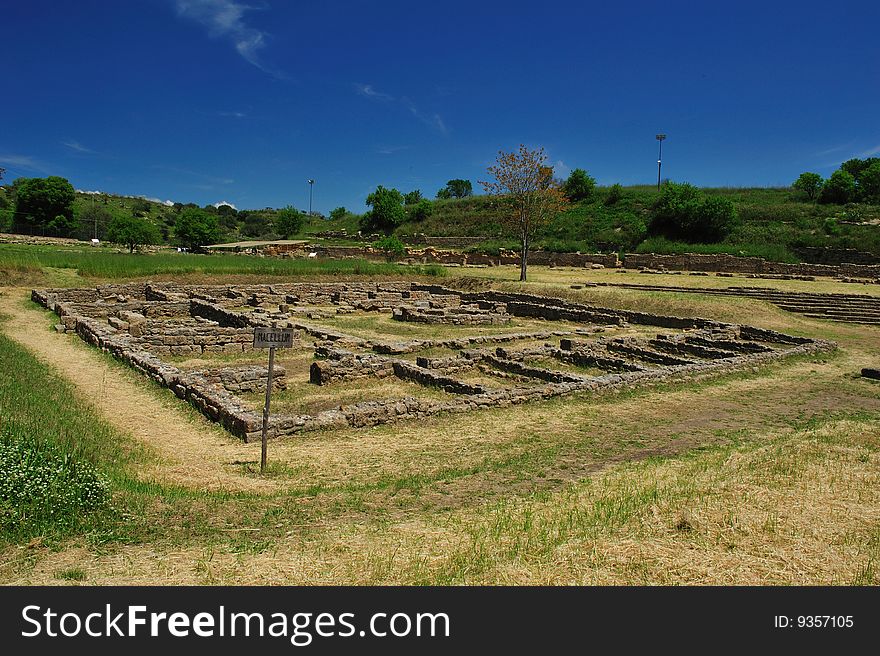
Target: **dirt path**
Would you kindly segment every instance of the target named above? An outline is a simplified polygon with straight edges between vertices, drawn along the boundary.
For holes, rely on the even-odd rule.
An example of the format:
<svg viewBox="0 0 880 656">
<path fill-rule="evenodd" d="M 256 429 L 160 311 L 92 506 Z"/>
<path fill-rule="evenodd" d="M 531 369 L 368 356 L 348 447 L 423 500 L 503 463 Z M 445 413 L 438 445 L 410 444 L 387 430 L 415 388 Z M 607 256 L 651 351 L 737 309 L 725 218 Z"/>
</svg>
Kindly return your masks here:
<svg viewBox="0 0 880 656">
<path fill-rule="evenodd" d="M 120 431 L 150 447 L 160 458 L 160 462 L 138 473 L 139 478 L 181 485 L 200 490 L 273 491 L 279 488 L 278 483 L 236 473 L 234 463 L 259 461 L 259 444 L 245 444 L 230 437 L 225 437 L 206 422 L 192 420 L 182 410 L 174 398 L 163 399 L 153 391 L 138 385 L 132 380 L 133 374 L 112 366 L 100 353 L 73 338 L 47 329 L 47 315 L 24 305 L 30 291 L 22 288 L 0 288 L 0 312 L 11 318 L 3 324 L 3 333 L 27 348 L 42 361 L 50 365 L 76 386 L 85 403 L 95 408 L 102 417 Z"/>
</svg>

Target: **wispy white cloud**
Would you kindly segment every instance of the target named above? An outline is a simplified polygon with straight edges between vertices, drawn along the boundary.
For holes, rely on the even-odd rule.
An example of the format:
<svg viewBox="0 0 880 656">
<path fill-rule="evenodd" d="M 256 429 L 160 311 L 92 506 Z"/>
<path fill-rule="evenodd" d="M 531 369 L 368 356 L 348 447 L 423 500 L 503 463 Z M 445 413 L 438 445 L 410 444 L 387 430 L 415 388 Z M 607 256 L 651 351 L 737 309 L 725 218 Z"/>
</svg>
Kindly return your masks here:
<svg viewBox="0 0 880 656">
<path fill-rule="evenodd" d="M 244 118 L 248 116 L 247 112 L 237 111 L 218 111 L 217 115 L 222 117 L 239 118 Z"/>
<path fill-rule="evenodd" d="M 260 52 L 266 45 L 269 34 L 248 24 L 244 16 L 246 11 L 256 8 L 233 0 L 176 0 L 177 11 L 180 16 L 197 22 L 207 28 L 210 36 L 229 40 L 242 58 L 249 63 L 263 71 L 278 78 L 286 78 L 285 74 L 267 65 L 260 56 Z"/>
<path fill-rule="evenodd" d="M 855 142 L 851 141 L 844 144 L 836 145 L 813 154 L 817 157 L 822 157 L 833 153 L 842 151 L 849 150 L 853 147 Z"/>
<path fill-rule="evenodd" d="M 64 141 L 60 143 L 70 149 L 78 153 L 85 154 L 97 154 L 97 152 L 87 147 L 76 141 L 73 140 L 69 141 Z"/>
<path fill-rule="evenodd" d="M 439 132 L 444 135 L 448 134 L 449 130 L 441 116 L 437 113 L 426 113 L 422 111 L 407 97 L 404 96 L 399 98 L 399 103 L 403 105 L 410 113 L 413 116 L 426 125 Z M 378 101 L 398 103 L 398 99 L 390 94 L 379 91 L 371 84 L 355 83 L 354 88 L 358 94 L 369 99 Z"/>
<path fill-rule="evenodd" d="M 47 165 L 32 156 L 13 154 L 0 154 L 0 166 L 6 165 L 4 167 L 16 168 L 43 173 L 47 173 L 48 169 Z"/>
<path fill-rule="evenodd" d="M 445 135 L 448 134 L 449 131 L 441 116 L 436 113 L 422 113 L 410 100 L 405 100 L 407 107 L 411 114 L 426 125 Z"/>
<path fill-rule="evenodd" d="M 858 154 L 858 158 L 865 158 L 874 156 L 880 154 L 880 144 L 877 145 L 862 152 Z"/>
<path fill-rule="evenodd" d="M 387 155 L 391 155 L 401 151 L 406 150 L 411 147 L 405 145 L 403 146 L 383 146 L 377 149 L 377 154 Z"/>
<path fill-rule="evenodd" d="M 378 91 L 370 84 L 355 83 L 354 86 L 356 92 L 365 97 L 377 100 L 390 101 L 395 99 L 389 94 Z"/>
</svg>

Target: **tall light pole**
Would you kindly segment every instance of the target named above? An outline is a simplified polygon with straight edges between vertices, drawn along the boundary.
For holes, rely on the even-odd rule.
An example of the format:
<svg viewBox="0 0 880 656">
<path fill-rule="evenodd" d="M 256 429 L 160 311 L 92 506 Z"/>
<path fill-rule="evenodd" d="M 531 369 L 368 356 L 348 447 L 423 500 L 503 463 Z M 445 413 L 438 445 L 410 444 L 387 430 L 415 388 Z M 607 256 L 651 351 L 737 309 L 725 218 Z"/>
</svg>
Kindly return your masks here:
<svg viewBox="0 0 880 656">
<path fill-rule="evenodd" d="M 662 153 L 662 141 L 666 139 L 666 134 L 656 134 L 656 138 L 659 143 L 658 162 L 657 160 L 658 166 L 657 189 L 660 190 L 661 180 Z"/>
<path fill-rule="evenodd" d="M 309 216 L 313 215 L 312 214 L 312 193 L 313 187 L 315 180 L 313 179 L 308 179 L 307 181 L 310 187 L 309 196 Z"/>
</svg>

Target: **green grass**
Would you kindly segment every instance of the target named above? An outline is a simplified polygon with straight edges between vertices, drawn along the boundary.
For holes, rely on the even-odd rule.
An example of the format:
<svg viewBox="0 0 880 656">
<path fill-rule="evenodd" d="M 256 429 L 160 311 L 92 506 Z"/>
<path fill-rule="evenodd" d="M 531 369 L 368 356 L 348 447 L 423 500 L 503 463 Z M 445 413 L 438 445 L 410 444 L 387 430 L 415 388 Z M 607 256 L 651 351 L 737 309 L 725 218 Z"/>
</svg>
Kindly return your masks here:
<svg viewBox="0 0 880 656">
<path fill-rule="evenodd" d="M 108 492 L 130 462 L 147 458 L 146 454 L 122 438 L 81 405 L 70 384 L 53 374 L 24 349 L 0 334 L 0 370 L 13 373 L 0 377 L 0 469 L 3 482 L 0 486 L 0 542 L 16 542 L 36 536 L 63 535 L 78 532 L 113 514 L 108 504 Z"/>
<path fill-rule="evenodd" d="M 273 258 L 258 258 L 224 254 L 204 255 L 171 253 L 149 254 L 118 253 L 74 247 L 67 248 L 35 246 L 0 245 L 0 269 L 22 273 L 37 273 L 47 268 L 74 269 L 82 276 L 97 278 L 133 278 L 157 275 L 205 274 L 209 275 L 254 274 L 270 276 L 344 275 L 392 276 L 397 275 L 444 276 L 445 268 L 436 265 L 405 267 L 392 263 L 376 263 L 358 259 L 332 260 L 316 260 Z"/>
<path fill-rule="evenodd" d="M 808 203 L 788 188 L 705 188 L 704 193 L 722 196 L 732 201 L 740 217 L 740 225 L 720 244 L 693 244 L 669 241 L 649 237 L 647 229 L 658 191 L 652 186 L 624 186 L 621 198 L 613 204 L 607 204 L 609 187 L 598 187 L 590 199 L 572 205 L 539 230 L 532 247 L 557 252 L 589 252 L 724 253 L 762 257 L 769 260 L 785 262 L 801 261 L 796 249 L 808 247 L 849 248 L 880 254 L 880 226 L 873 223 L 880 220 L 880 206 L 859 204 L 843 206 Z M 435 201 L 435 212 L 422 222 L 408 222 L 397 228 L 398 235 L 421 233 L 434 236 L 462 236 L 481 237 L 484 241 L 468 250 L 496 255 L 499 248 L 519 248 L 514 232 L 504 227 L 499 207 L 484 195 L 469 198 Z"/>
<path fill-rule="evenodd" d="M 635 252 L 642 253 L 669 254 L 689 253 L 702 254 L 726 254 L 749 257 L 759 257 L 771 261 L 793 263 L 801 262 L 798 257 L 783 245 L 771 243 L 752 243 L 730 244 L 726 243 L 710 244 L 695 244 L 672 241 L 662 237 L 651 237 L 640 243 Z"/>
</svg>

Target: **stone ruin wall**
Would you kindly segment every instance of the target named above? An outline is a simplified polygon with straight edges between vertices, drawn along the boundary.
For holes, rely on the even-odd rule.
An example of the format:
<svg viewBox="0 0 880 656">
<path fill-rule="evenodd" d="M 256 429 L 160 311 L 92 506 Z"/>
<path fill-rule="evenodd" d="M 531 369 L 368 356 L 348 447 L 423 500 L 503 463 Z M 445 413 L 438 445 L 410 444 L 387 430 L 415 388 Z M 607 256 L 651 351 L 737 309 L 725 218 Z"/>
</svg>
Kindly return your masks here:
<svg viewBox="0 0 880 656">
<path fill-rule="evenodd" d="M 784 335 L 776 332 L 706 320 L 653 315 L 596 308 L 549 297 L 493 292 L 466 294 L 436 286 L 413 283 L 292 283 L 283 285 L 247 286 L 114 285 L 88 290 L 33 290 L 33 300 L 55 311 L 62 320 L 57 329 L 78 334 L 85 341 L 116 357 L 189 403 L 235 435 L 248 439 L 259 436 L 262 417 L 236 397 L 236 393 L 260 391 L 266 384 L 265 367 L 248 366 L 184 372 L 151 352 L 141 337 L 132 336 L 120 324 L 138 317 L 161 316 L 155 304 L 172 303 L 171 321 L 217 321 L 209 328 L 222 332 L 225 323 L 250 321 L 249 327 L 231 327 L 231 335 L 250 338 L 251 328 L 270 314 L 248 317 L 230 309 L 254 295 L 264 303 L 303 302 L 359 303 L 385 293 L 404 305 L 416 298 L 456 298 L 459 303 L 507 304 L 511 314 L 599 323 L 614 326 L 625 322 L 697 331 L 685 336 L 665 337 L 645 342 L 605 339 L 592 343 L 564 336 L 558 348 L 546 344 L 533 353 L 608 371 L 604 375 L 589 377 L 530 366 L 510 348 L 472 349 L 481 345 L 535 337 L 531 335 L 479 336 L 436 341 L 424 340 L 397 345 L 354 339 L 292 322 L 296 326 L 334 339 L 318 345 L 309 379 L 318 385 L 359 378 L 392 376 L 449 391 L 456 398 L 437 400 L 409 397 L 344 405 L 312 415 L 274 415 L 269 426 L 269 436 L 280 437 L 319 429 L 357 427 L 528 402 L 576 392 L 602 393 L 674 379 L 697 379 L 796 354 L 814 353 L 835 348 L 833 343 Z M 495 390 L 456 379 L 456 371 L 493 364 L 514 384 Z M 457 357 L 410 362 L 388 356 L 394 353 L 415 351 L 438 344 L 462 350 Z M 654 359 L 662 368 L 635 365 L 619 356 L 629 353 Z M 760 345 L 735 340 L 757 340 L 787 346 L 784 350 L 762 349 Z M 349 340 L 374 354 L 349 352 L 338 346 Z M 723 358 L 696 362 L 686 356 L 710 353 Z M 280 368 L 277 386 L 286 385 L 286 373 Z M 525 386 L 516 382 L 524 377 L 540 383 Z M 546 331 L 545 336 L 572 335 L 563 331 Z M 191 337 L 202 339 L 207 332 L 195 329 Z M 603 329 L 594 326 L 578 330 L 588 333 Z M 179 316 L 183 306 L 190 310 L 189 318 Z"/>
</svg>

